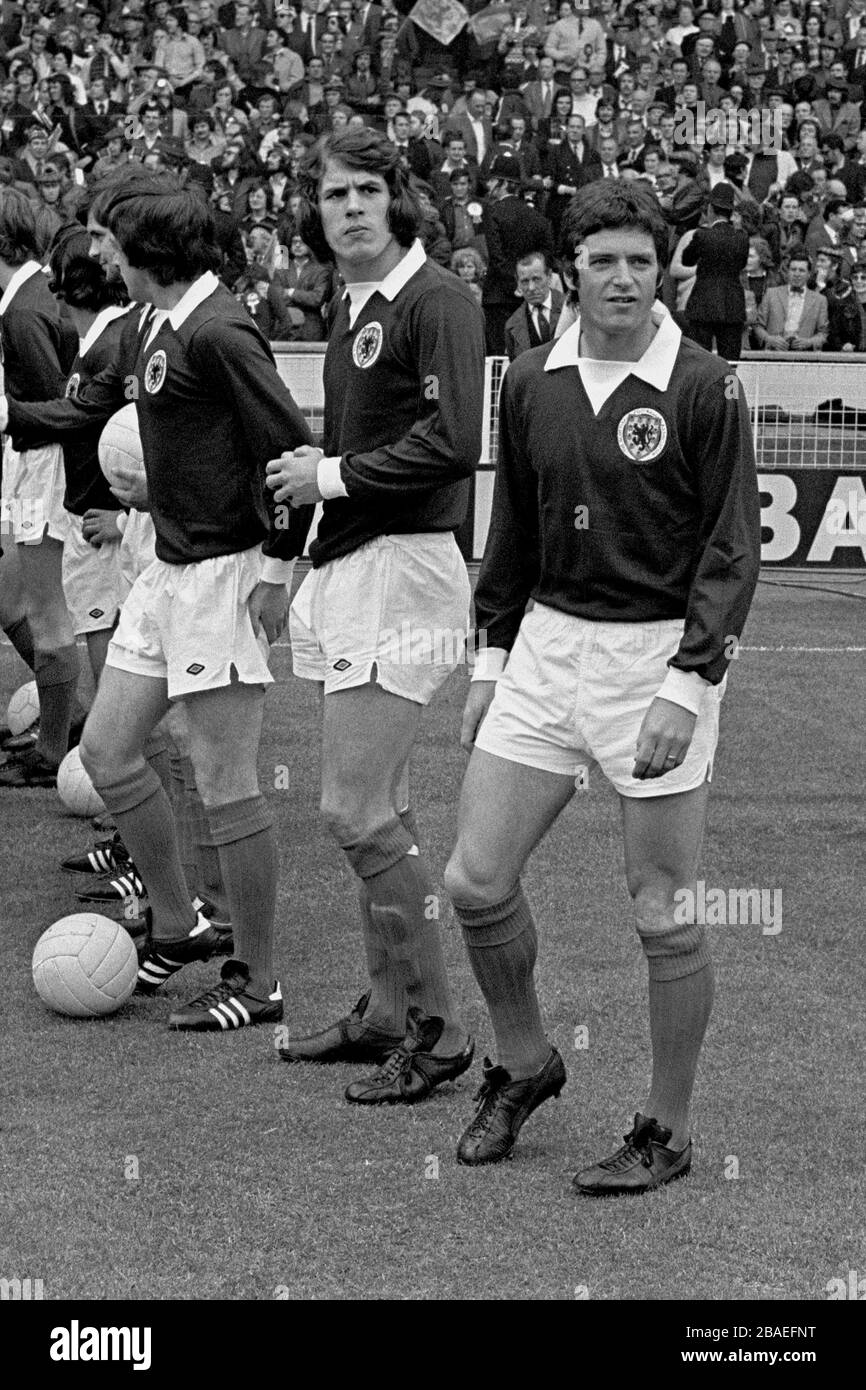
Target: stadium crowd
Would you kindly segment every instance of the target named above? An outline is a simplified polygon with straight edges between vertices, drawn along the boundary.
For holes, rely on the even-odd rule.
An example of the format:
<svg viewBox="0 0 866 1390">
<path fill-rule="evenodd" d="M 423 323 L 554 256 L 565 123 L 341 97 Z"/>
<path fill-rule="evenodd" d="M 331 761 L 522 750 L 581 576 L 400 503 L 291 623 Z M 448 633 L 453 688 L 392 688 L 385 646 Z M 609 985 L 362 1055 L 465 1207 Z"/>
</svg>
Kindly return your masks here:
<svg viewBox="0 0 866 1390">
<path fill-rule="evenodd" d="M 512 355 L 558 332 L 574 319 L 573 291 L 557 272 L 561 218 L 575 190 L 596 179 L 635 180 L 654 191 L 669 227 L 669 256 L 660 296 L 689 336 L 735 360 L 742 349 L 866 352 L 866 128 L 861 128 L 866 77 L 866 0 L 714 0 L 704 8 L 671 0 L 466 3 L 469 20 L 447 44 L 450 7 L 440 1 L 365 3 L 361 0 L 255 0 L 239 3 L 128 0 L 104 7 L 75 0 L 27 0 L 0 5 L 0 183 L 21 189 L 33 200 L 43 251 L 104 175 L 132 160 L 197 182 L 215 210 L 224 257 L 223 278 L 271 341 L 325 340 L 341 288 L 331 267 L 319 263 L 297 233 L 299 168 L 318 136 L 365 124 L 386 132 L 411 172 L 424 206 L 423 243 L 429 257 L 467 280 L 485 315 L 487 352 Z"/>
</svg>

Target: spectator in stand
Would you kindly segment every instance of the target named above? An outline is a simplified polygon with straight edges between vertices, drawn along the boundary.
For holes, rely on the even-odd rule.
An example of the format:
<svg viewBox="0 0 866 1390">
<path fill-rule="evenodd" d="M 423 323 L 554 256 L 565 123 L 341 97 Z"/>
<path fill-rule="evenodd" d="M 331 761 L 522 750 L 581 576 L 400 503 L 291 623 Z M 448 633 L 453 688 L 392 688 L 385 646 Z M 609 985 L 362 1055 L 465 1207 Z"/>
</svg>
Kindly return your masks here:
<svg viewBox="0 0 866 1390">
<path fill-rule="evenodd" d="M 445 233 L 454 251 L 472 246 L 482 252 L 486 247 L 482 231 L 485 202 L 473 196 L 471 180 L 467 169 L 455 168 L 449 176 L 450 196 L 438 205 Z"/>
<path fill-rule="evenodd" d="M 754 335 L 762 350 L 781 351 L 819 351 L 823 348 L 829 329 L 829 318 L 827 301 L 823 295 L 807 288 L 810 265 L 806 252 L 793 251 L 789 257 L 786 286 L 768 289 L 760 306 Z"/>
<path fill-rule="evenodd" d="M 332 293 L 332 270 L 314 258 L 309 247 L 297 232 L 291 238 L 289 263 L 286 268 L 276 270 L 275 281 L 284 293 L 286 314 L 291 328 L 290 337 L 292 341 L 321 342 L 326 334 L 323 313 Z"/>
<path fill-rule="evenodd" d="M 490 355 L 503 355 L 505 350 L 505 325 L 513 310 L 517 261 L 523 255 L 535 250 L 543 250 L 548 256 L 553 254 L 553 234 L 549 222 L 519 196 L 521 188 L 521 173 L 519 161 L 509 154 L 496 157 L 491 166 L 488 192 L 490 201 L 485 209 L 482 224 L 488 252 L 488 269 L 484 284 L 483 305 L 485 312 L 487 350 Z"/>
<path fill-rule="evenodd" d="M 191 133 L 184 146 L 186 157 L 192 163 L 211 165 L 225 150 L 225 137 L 216 132 L 213 119 L 207 112 L 199 111 L 190 114 Z"/>
<path fill-rule="evenodd" d="M 861 352 L 866 352 L 866 265 L 855 265 L 851 274 L 851 281 L 860 316 L 860 326 L 859 337 L 856 344 L 852 343 L 849 345 L 843 342 L 841 351 L 846 352 L 856 351 Z"/>
<path fill-rule="evenodd" d="M 528 253 L 517 261 L 516 276 L 517 291 L 523 300 L 522 305 L 510 316 L 505 325 L 505 345 L 507 357 L 512 361 L 522 352 L 550 341 L 554 336 L 557 323 L 562 309 L 563 294 L 552 286 L 552 269 L 545 251 Z"/>
<path fill-rule="evenodd" d="M 423 219 L 418 234 L 428 258 L 445 267 L 450 267 L 452 248 L 433 198 L 433 188 L 422 180 L 412 177 L 410 183 L 420 205 Z"/>
<path fill-rule="evenodd" d="M 154 46 L 154 60 L 159 67 L 164 70 L 173 87 L 176 101 L 181 105 L 186 105 L 192 89 L 203 77 L 206 55 L 200 39 L 187 32 L 185 14 L 180 10 L 171 10 L 164 17 L 165 38 Z"/>
<path fill-rule="evenodd" d="M 482 287 L 486 269 L 486 262 L 480 252 L 475 247 L 463 247 L 453 252 L 450 267 L 453 272 L 466 283 L 476 299 L 480 311 L 482 311 Z"/>
<path fill-rule="evenodd" d="M 606 41 L 604 31 L 596 20 L 586 17 L 584 5 L 580 5 L 581 13 L 575 14 L 571 0 L 561 0 L 558 9 L 559 17 L 548 33 L 545 44 L 545 54 L 553 59 L 557 77 L 567 78 L 576 63 L 585 63 L 590 57 L 602 60 L 606 58 Z"/>
<path fill-rule="evenodd" d="M 690 337 L 708 350 L 715 350 L 730 361 L 738 360 L 741 352 L 743 328 L 746 318 L 744 292 L 741 279 L 748 257 L 748 236 L 743 230 L 734 228 L 731 223 L 734 206 L 734 190 L 730 184 L 720 182 L 709 194 L 710 211 L 708 225 L 697 230 L 680 256 L 684 265 L 695 265 L 697 270 L 695 283 L 688 301 L 687 316 Z"/>
</svg>

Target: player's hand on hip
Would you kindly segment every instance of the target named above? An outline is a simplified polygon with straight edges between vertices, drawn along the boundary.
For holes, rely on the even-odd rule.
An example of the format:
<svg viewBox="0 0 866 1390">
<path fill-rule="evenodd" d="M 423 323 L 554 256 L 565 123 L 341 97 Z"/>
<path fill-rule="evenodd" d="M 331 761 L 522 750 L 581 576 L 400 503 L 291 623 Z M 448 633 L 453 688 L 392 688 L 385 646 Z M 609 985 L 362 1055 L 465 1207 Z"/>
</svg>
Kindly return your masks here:
<svg viewBox="0 0 866 1390">
<path fill-rule="evenodd" d="M 637 779 L 643 780 L 661 777 L 672 771 L 684 761 L 693 736 L 697 716 L 674 702 L 656 697 L 652 702 L 643 720 L 637 742 L 637 753 L 633 775 Z"/>
<path fill-rule="evenodd" d="M 303 446 L 293 451 L 286 451 L 277 459 L 269 460 L 266 470 L 266 486 L 274 492 L 274 498 L 277 503 L 288 501 L 294 506 L 313 504 L 322 500 L 318 485 L 318 464 L 324 453 L 321 449 L 310 446 Z"/>
<path fill-rule="evenodd" d="M 495 694 L 496 681 L 480 681 L 471 682 L 464 710 L 461 731 L 461 746 L 468 752 L 472 751 L 479 728 L 485 717 Z"/>
<path fill-rule="evenodd" d="M 111 491 L 124 506 L 131 507 L 141 511 L 148 511 L 149 505 L 146 478 L 144 474 L 137 469 L 117 464 L 114 469 L 114 476 L 115 480 L 111 485 Z"/>
<path fill-rule="evenodd" d="M 285 584 L 273 584 L 262 581 L 254 589 L 249 600 L 249 610 L 254 630 L 263 631 L 270 645 L 274 644 L 285 629 L 288 619 L 290 600 L 288 588 Z"/>
</svg>

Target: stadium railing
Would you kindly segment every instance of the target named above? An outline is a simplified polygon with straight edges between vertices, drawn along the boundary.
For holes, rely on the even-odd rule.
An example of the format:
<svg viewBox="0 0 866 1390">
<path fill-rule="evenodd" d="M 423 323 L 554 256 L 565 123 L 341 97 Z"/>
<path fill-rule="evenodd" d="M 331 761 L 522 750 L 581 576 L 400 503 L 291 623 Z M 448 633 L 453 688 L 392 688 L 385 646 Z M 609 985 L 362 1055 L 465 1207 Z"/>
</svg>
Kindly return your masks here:
<svg viewBox="0 0 866 1390">
<path fill-rule="evenodd" d="M 749 404 L 762 498 L 764 529 L 762 563 L 797 568 L 866 568 L 866 360 L 860 354 L 747 352 L 735 368 Z M 508 359 L 495 357 L 486 359 L 482 451 L 467 523 L 458 536 L 466 560 L 480 560 L 488 530 L 498 443 L 498 398 Z M 323 344 L 274 343 L 277 365 L 316 436 L 323 430 Z"/>
</svg>

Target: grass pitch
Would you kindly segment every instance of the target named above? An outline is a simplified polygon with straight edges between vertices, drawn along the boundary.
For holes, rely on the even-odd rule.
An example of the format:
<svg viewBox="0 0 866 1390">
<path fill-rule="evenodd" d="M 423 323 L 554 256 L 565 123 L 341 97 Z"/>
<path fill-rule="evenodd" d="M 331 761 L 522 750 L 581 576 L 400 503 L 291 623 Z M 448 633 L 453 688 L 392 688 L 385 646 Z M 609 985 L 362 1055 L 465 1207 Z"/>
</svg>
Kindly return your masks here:
<svg viewBox="0 0 866 1390">
<path fill-rule="evenodd" d="M 113 1019 L 77 1022 L 47 1012 L 29 979 L 32 948 L 46 925 L 76 908 L 72 879 L 56 867 L 60 858 L 88 840 L 88 824 L 65 815 L 53 793 L 0 791 L 0 1003 L 3 1021 L 1 1277 L 43 1279 L 45 1298 L 196 1299 L 677 1299 L 824 1299 L 828 1281 L 866 1268 L 862 1194 L 863 865 L 866 824 L 864 608 L 851 598 L 762 584 L 730 682 L 701 871 L 707 885 L 782 890 L 783 930 L 770 936 L 757 924 L 712 929 L 719 988 L 695 1095 L 693 1174 L 647 1198 L 595 1202 L 570 1195 L 571 1173 L 612 1151 L 645 1097 L 649 1068 L 644 967 L 624 889 L 617 800 L 595 769 L 532 862 L 525 883 L 540 926 L 539 988 L 549 1034 L 564 1055 L 570 1079 L 559 1102 L 546 1104 L 526 1125 L 511 1163 L 475 1171 L 458 1168 L 453 1154 L 493 1039 L 451 915 L 444 914 L 445 947 L 457 997 L 478 1042 L 478 1061 L 469 1074 L 418 1107 L 368 1111 L 346 1106 L 341 1093 L 358 1069 L 291 1067 L 278 1061 L 270 1028 L 202 1038 L 167 1033 L 171 1001 L 189 997 L 216 973 L 212 965 L 186 968 L 156 1001 L 132 1001 Z M 324 1024 L 356 1001 L 365 980 L 352 877 L 317 817 L 318 703 L 314 688 L 291 678 L 288 650 L 278 648 L 260 764 L 282 847 L 277 958 L 291 1032 Z M 466 677 L 460 671 L 429 712 L 413 765 L 414 801 L 433 868 L 440 874 L 453 839 L 463 759 L 457 738 Z M 0 707 L 27 673 L 8 648 L 0 650 Z"/>
</svg>

